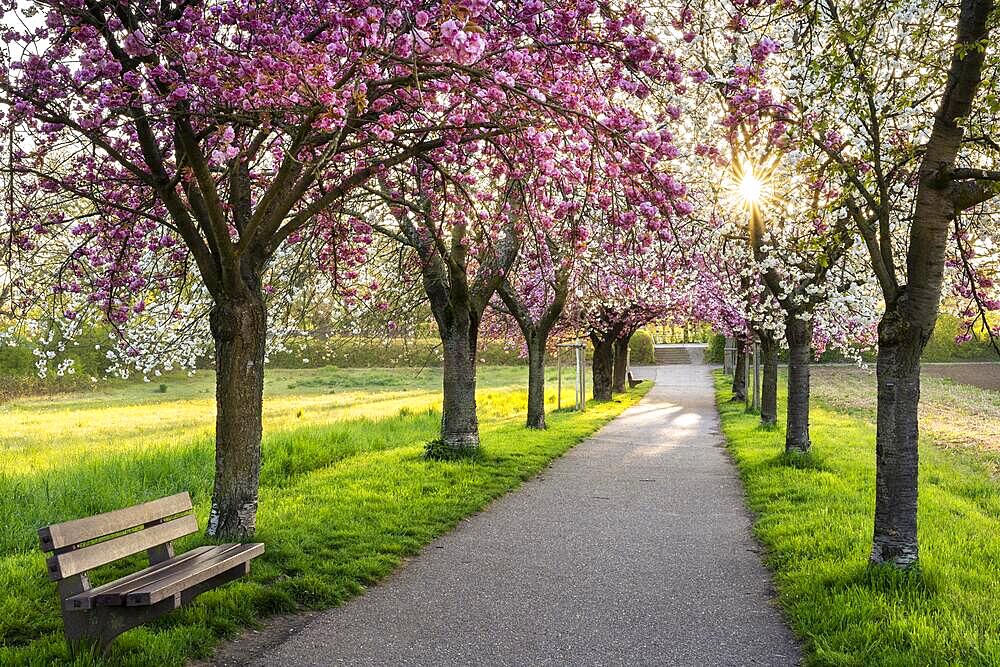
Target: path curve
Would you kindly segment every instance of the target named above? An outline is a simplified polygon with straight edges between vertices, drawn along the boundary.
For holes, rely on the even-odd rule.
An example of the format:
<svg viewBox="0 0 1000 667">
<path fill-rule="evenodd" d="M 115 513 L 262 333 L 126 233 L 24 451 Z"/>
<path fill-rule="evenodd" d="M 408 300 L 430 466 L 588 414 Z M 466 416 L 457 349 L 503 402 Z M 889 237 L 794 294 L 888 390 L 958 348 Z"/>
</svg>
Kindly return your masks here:
<svg viewBox="0 0 1000 667">
<path fill-rule="evenodd" d="M 800 650 L 778 611 L 769 577 L 760 560 L 737 472 L 722 446 L 709 369 L 704 365 L 635 368 L 635 376 L 655 378 L 655 385 L 646 398 L 528 482 L 435 541 L 380 584 L 342 606 L 316 615 L 299 633 L 255 659 L 252 665 L 795 665 L 801 661 Z"/>
</svg>

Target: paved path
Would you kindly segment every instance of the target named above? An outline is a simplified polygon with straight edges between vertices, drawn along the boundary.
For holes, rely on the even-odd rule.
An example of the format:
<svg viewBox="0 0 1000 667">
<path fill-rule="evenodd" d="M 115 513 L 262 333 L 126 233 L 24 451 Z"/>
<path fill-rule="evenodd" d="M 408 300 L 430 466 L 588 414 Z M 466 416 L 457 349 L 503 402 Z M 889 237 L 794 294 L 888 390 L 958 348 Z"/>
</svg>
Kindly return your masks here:
<svg viewBox="0 0 1000 667">
<path fill-rule="evenodd" d="M 319 614 L 300 632 L 256 659 L 254 665 L 339 665 L 795 665 L 800 652 L 774 604 L 769 577 L 761 564 L 736 472 L 722 446 L 707 366 L 637 367 L 637 377 L 655 377 L 656 383 L 646 399 L 560 459 L 540 475 L 436 541 L 387 580 L 339 608 Z"/>
</svg>

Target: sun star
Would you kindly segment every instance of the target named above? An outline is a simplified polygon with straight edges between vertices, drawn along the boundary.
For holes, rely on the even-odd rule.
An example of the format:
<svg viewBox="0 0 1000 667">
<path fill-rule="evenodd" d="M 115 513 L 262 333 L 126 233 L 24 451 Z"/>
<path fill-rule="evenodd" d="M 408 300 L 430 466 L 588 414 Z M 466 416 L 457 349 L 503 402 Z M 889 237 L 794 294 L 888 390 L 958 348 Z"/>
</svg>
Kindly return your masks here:
<svg viewBox="0 0 1000 667">
<path fill-rule="evenodd" d="M 742 200 L 749 205 L 755 204 L 759 202 L 763 191 L 764 184 L 754 173 L 753 168 L 748 168 L 739 182 L 739 193 Z"/>
</svg>

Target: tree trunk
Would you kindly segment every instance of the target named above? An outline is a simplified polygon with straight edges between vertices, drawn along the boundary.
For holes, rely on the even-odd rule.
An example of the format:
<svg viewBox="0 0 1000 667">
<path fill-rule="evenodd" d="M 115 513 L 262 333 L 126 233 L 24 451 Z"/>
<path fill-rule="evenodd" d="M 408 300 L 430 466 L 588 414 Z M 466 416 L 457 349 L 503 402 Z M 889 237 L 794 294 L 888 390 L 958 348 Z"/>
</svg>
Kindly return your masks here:
<svg viewBox="0 0 1000 667">
<path fill-rule="evenodd" d="M 622 393 L 627 390 L 626 384 L 629 343 L 630 343 L 631 335 L 625 337 L 621 337 L 615 340 L 614 345 L 613 378 L 613 392 Z"/>
<path fill-rule="evenodd" d="M 545 365 L 546 337 L 537 334 L 527 341 L 529 374 L 528 384 L 527 428 L 545 429 Z"/>
<path fill-rule="evenodd" d="M 892 261 L 883 260 L 880 276 L 887 307 L 879 325 L 877 370 L 878 394 L 876 457 L 876 504 L 871 562 L 907 568 L 918 561 L 917 517 L 918 481 L 918 408 L 920 392 L 920 355 L 932 333 L 938 315 L 947 242 L 951 222 L 961 210 L 998 196 L 993 182 L 952 182 L 948 176 L 955 164 L 963 138 L 963 120 L 970 115 L 981 80 L 987 49 L 991 46 L 988 21 L 996 9 L 992 0 L 964 0 L 961 4 L 958 29 L 947 82 L 922 159 L 907 254 L 907 284 L 896 288 Z"/>
<path fill-rule="evenodd" d="M 761 392 L 761 408 L 760 419 L 761 425 L 768 427 L 776 426 L 777 420 L 777 384 L 778 362 L 778 345 L 772 333 L 765 331 L 760 335 L 763 373 Z"/>
<path fill-rule="evenodd" d="M 917 561 L 918 437 L 919 433 L 917 412 L 920 392 L 920 368 L 919 357 L 923 344 L 910 328 L 906 327 L 897 308 L 888 307 L 879 325 L 877 368 L 878 396 L 876 451 L 876 508 L 871 562 L 876 563 L 890 563 L 899 567 L 908 567 Z"/>
<path fill-rule="evenodd" d="M 612 399 L 612 394 L 614 354 L 614 348 L 613 339 L 602 340 L 592 336 L 593 347 L 594 347 L 592 364 L 593 380 L 593 391 L 594 399 L 600 401 L 608 401 Z"/>
<path fill-rule="evenodd" d="M 789 362 L 787 384 L 788 393 L 786 423 L 786 452 L 807 452 L 811 445 L 809 425 L 810 393 L 810 365 L 812 330 L 812 324 L 793 315 L 786 317 L 786 338 L 789 348 Z"/>
<path fill-rule="evenodd" d="M 262 295 L 259 290 L 252 290 L 251 294 L 239 300 L 228 300 L 215 304 L 210 315 L 211 330 L 215 342 L 217 419 L 216 424 L 216 462 L 212 504 L 206 531 L 209 536 L 242 539 L 255 533 L 261 451 L 266 313 Z"/>
<path fill-rule="evenodd" d="M 732 392 L 733 396 L 731 400 L 745 402 L 746 400 L 746 366 L 745 341 L 741 338 L 735 338 L 735 361 L 732 388 Z"/>
<path fill-rule="evenodd" d="M 443 367 L 443 402 L 441 440 L 445 447 L 457 453 L 464 454 L 475 452 L 479 446 L 479 437 L 476 398 L 476 363 L 477 333 L 473 333 L 473 326 L 467 317 L 456 317 L 456 323 L 447 331 L 441 331 L 444 352 Z"/>
<path fill-rule="evenodd" d="M 564 271 L 558 275 L 554 286 L 553 299 L 540 318 L 536 321 L 507 278 L 502 281 L 497 292 L 511 315 L 517 322 L 525 339 L 529 361 L 527 427 L 537 429 L 545 429 L 545 357 L 548 337 L 552 328 L 562 313 L 568 293 L 568 271 Z"/>
</svg>

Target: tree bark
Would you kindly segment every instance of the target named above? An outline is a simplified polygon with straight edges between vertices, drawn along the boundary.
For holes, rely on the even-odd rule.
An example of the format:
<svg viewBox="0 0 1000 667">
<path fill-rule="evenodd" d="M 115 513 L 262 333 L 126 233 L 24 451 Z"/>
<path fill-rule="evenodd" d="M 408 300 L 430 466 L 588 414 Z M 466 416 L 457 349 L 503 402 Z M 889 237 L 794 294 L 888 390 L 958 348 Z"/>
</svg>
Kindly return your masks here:
<svg viewBox="0 0 1000 667">
<path fill-rule="evenodd" d="M 613 389 L 613 383 L 614 349 L 613 338 L 601 339 L 592 334 L 593 352 L 592 368 L 593 378 L 593 391 L 594 399 L 600 401 L 608 401 L 612 399 Z"/>
<path fill-rule="evenodd" d="M 617 338 L 614 342 L 613 381 L 612 386 L 613 392 L 624 393 L 627 389 L 626 382 L 629 344 L 631 338 L 631 334 Z"/>
<path fill-rule="evenodd" d="M 731 400 L 745 402 L 746 400 L 746 364 L 745 341 L 738 336 L 735 340 L 735 361 L 732 388 L 732 392 L 733 396 Z"/>
<path fill-rule="evenodd" d="M 766 427 L 774 427 L 777 422 L 777 385 L 778 363 L 778 345 L 773 334 L 765 330 L 760 336 L 763 372 L 761 392 L 761 403 L 760 424 Z"/>
<path fill-rule="evenodd" d="M 809 420 L 810 398 L 810 366 L 812 327 L 811 322 L 800 319 L 794 315 L 787 315 L 786 320 L 786 338 L 789 348 L 789 360 L 787 386 L 786 442 L 785 446 L 786 452 L 807 452 L 811 446 Z"/>
<path fill-rule="evenodd" d="M 216 424 L 216 462 L 212 504 L 206 531 L 209 536 L 242 539 L 252 535 L 255 530 L 261 451 L 266 315 L 263 297 L 259 289 L 252 289 L 250 294 L 238 299 L 221 301 L 214 306 L 210 315 L 211 330 L 215 342 L 217 419 Z"/>
<path fill-rule="evenodd" d="M 473 323 L 469 313 L 456 313 L 451 327 L 440 331 L 443 347 L 443 398 L 441 440 L 446 447 L 458 453 L 472 453 L 479 447 L 479 438 L 476 396 L 476 360 L 478 329 L 478 322 Z"/>
<path fill-rule="evenodd" d="M 527 340 L 529 373 L 528 384 L 527 427 L 535 429 L 546 429 L 545 414 L 545 367 L 546 337 L 537 335 Z"/>
<path fill-rule="evenodd" d="M 871 562 L 888 563 L 901 567 L 908 567 L 917 561 L 918 439 L 919 435 L 917 411 L 920 391 L 920 374 L 919 354 L 923 346 L 904 323 L 896 307 L 888 307 L 879 325 L 877 368 L 878 400 L 876 448 L 876 507 Z"/>
</svg>

